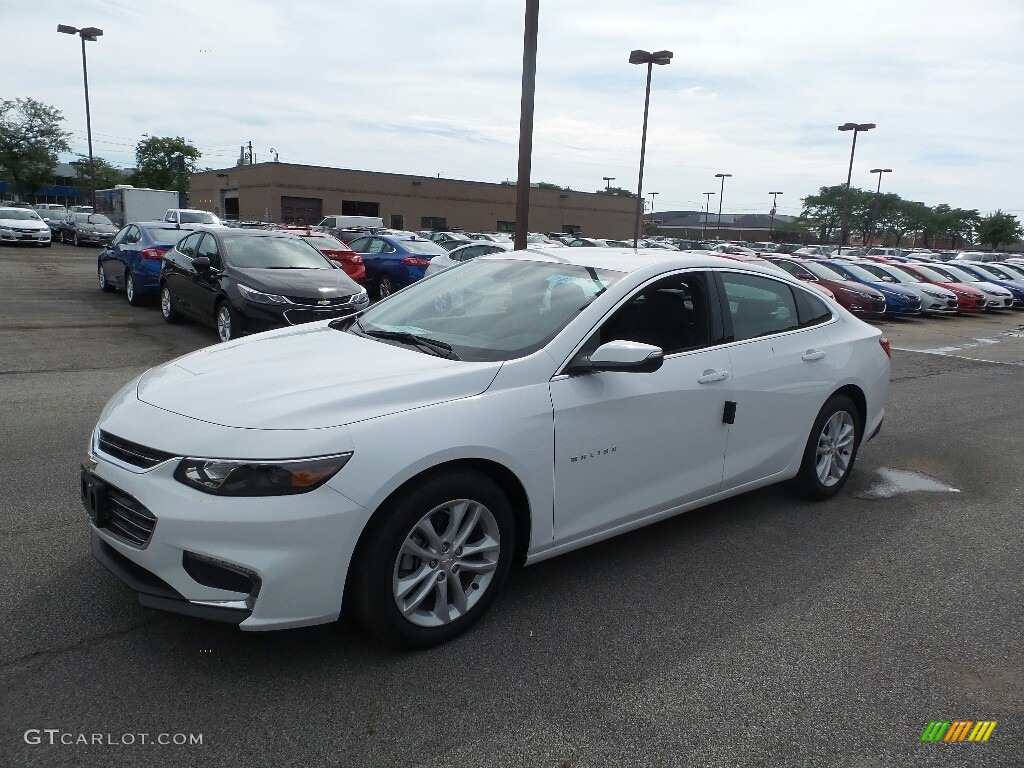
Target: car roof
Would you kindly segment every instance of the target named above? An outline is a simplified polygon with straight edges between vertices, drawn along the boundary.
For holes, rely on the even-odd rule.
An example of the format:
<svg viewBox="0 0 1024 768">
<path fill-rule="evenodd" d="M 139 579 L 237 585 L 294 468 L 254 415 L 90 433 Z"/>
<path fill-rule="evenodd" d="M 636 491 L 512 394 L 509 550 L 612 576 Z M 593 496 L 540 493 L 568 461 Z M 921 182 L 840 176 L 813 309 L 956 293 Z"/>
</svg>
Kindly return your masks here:
<svg viewBox="0 0 1024 768">
<path fill-rule="evenodd" d="M 186 227 L 193 232 L 204 232 L 217 235 L 226 236 L 230 236 L 234 238 L 241 237 L 273 237 L 297 239 L 302 239 L 297 235 L 290 232 L 275 230 L 249 229 L 220 227 L 209 225 L 186 224 L 182 226 L 184 232 Z M 155 222 L 158 224 L 162 222 Z"/>
<path fill-rule="evenodd" d="M 783 274 L 755 263 L 725 258 L 708 251 L 675 251 L 662 249 L 606 247 L 547 248 L 543 246 L 533 246 L 524 251 L 512 251 L 484 255 L 478 259 L 495 260 L 547 261 L 628 273 L 649 268 L 686 269 L 701 268 L 735 269 L 755 271 L 777 278 L 786 278 Z"/>
</svg>

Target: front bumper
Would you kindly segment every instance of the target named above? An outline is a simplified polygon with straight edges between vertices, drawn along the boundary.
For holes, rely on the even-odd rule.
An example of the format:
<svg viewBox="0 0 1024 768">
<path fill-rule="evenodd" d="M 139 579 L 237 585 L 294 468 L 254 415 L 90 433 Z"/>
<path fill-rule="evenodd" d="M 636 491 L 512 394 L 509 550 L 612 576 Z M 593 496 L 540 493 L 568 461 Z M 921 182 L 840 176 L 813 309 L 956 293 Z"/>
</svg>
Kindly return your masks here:
<svg viewBox="0 0 1024 768">
<path fill-rule="evenodd" d="M 309 304 L 282 304 L 272 305 L 246 301 L 235 301 L 234 306 L 244 319 L 246 332 L 256 332 L 312 322 L 346 317 L 362 310 L 369 306 L 369 297 L 365 293 L 360 295 L 365 299 L 361 302 L 332 305 L 318 305 L 311 299 Z"/>
<path fill-rule="evenodd" d="M 24 243 L 28 244 L 51 243 L 51 234 L 49 229 L 39 230 L 16 230 L 4 230 L 0 231 L 0 242 L 9 243 Z"/>
<path fill-rule="evenodd" d="M 114 234 L 103 234 L 92 232 L 79 231 L 77 235 L 79 243 L 85 243 L 105 245 L 111 242 L 113 238 Z M 72 233 L 72 238 L 75 236 Z"/>
<path fill-rule="evenodd" d="M 292 496 L 231 498 L 205 495 L 174 480 L 173 473 L 180 459 L 173 458 L 145 471 L 126 466 L 100 453 L 92 454 L 93 469 L 83 469 L 83 502 L 90 515 L 93 554 L 105 567 L 137 593 L 143 606 L 206 619 L 230 622 L 245 630 L 266 630 L 311 625 L 336 620 L 340 614 L 345 579 L 356 541 L 370 513 L 328 485 L 309 493 Z M 86 490 L 90 479 L 129 500 L 154 519 L 143 541 L 126 536 L 124 526 L 108 525 Z"/>
</svg>

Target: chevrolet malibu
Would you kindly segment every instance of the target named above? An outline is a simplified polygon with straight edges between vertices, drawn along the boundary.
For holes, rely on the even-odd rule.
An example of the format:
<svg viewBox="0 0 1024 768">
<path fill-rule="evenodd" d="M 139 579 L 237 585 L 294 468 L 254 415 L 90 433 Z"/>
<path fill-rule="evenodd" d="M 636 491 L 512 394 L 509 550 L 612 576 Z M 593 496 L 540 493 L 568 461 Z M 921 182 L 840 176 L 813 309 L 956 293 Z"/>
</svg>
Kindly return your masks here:
<svg viewBox="0 0 1024 768">
<path fill-rule="evenodd" d="M 851 475 L 859 447 L 881 429 L 890 372 L 889 344 L 878 331 L 787 275 L 724 258 L 651 249 L 573 248 L 484 255 L 416 283 L 355 316 L 284 328 L 200 350 L 148 371 L 118 391 L 99 416 L 81 472 L 80 494 L 90 516 L 93 555 L 150 607 L 235 624 L 244 630 L 270 630 L 333 621 L 345 610 L 386 641 L 409 647 L 431 646 L 461 634 L 489 608 L 513 564 L 535 563 L 697 507 L 784 480 L 814 500 L 835 496 Z"/>
</svg>

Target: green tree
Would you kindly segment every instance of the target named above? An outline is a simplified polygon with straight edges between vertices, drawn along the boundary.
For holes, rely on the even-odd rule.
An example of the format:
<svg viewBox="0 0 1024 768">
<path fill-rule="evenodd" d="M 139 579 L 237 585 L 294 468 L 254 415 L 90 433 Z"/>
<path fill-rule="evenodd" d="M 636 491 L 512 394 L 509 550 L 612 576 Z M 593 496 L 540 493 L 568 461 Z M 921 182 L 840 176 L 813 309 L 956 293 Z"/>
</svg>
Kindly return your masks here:
<svg viewBox="0 0 1024 768">
<path fill-rule="evenodd" d="M 189 174 L 196 172 L 197 168 L 196 162 L 202 154 L 195 146 L 181 137 L 147 137 L 139 142 L 136 147 L 136 170 L 132 177 L 132 183 L 138 186 L 173 190 L 187 194 L 189 189 Z"/>
<path fill-rule="evenodd" d="M 537 182 L 537 188 L 542 189 L 552 190 L 556 190 L 560 191 L 564 188 L 556 184 L 545 182 Z"/>
<path fill-rule="evenodd" d="M 835 185 L 821 188 L 817 194 L 808 196 L 802 199 L 802 209 L 800 217 L 816 230 L 820 241 L 827 242 L 839 229 L 845 185 Z"/>
<path fill-rule="evenodd" d="M 1001 245 L 1011 244 L 1018 242 L 1024 234 L 1024 230 L 1016 216 L 997 210 L 980 221 L 977 231 L 978 237 L 982 243 L 991 245 L 994 250 Z"/>
<path fill-rule="evenodd" d="M 18 191 L 34 192 L 45 184 L 52 182 L 59 152 L 69 152 L 68 138 L 70 134 L 62 128 L 63 117 L 61 111 L 31 98 L 19 98 L 12 100 L 0 100 L 0 166 Z"/>
<path fill-rule="evenodd" d="M 634 198 L 636 197 L 635 193 L 624 188 L 618 187 L 613 187 L 609 187 L 600 189 L 596 191 L 597 194 L 601 194 L 613 196 L 620 196 Z"/>
<path fill-rule="evenodd" d="M 95 189 L 109 189 L 121 184 L 128 183 L 129 174 L 114 166 L 103 158 L 93 156 L 93 169 L 95 176 Z M 90 190 L 89 162 L 88 157 L 79 155 L 78 159 L 71 163 L 77 172 L 76 187 L 82 190 Z"/>
</svg>

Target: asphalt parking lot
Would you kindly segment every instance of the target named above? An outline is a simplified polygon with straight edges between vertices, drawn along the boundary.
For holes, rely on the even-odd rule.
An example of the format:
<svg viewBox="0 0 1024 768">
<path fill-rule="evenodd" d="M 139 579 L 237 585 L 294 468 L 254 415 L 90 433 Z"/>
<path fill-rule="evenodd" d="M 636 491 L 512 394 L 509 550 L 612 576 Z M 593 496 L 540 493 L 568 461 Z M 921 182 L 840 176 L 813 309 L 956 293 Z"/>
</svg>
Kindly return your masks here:
<svg viewBox="0 0 1024 768">
<path fill-rule="evenodd" d="M 1024 766 L 1024 468 L 1021 461 L 1024 424 L 1024 312 L 881 323 L 895 348 L 889 413 L 880 436 L 863 448 L 853 478 L 839 498 L 824 505 L 801 501 L 779 486 L 748 494 L 513 573 L 493 609 L 474 630 L 446 646 L 410 655 L 380 647 L 365 633 L 344 624 L 254 635 L 147 610 L 93 559 L 77 488 L 79 466 L 90 431 L 109 396 L 144 369 L 216 341 L 213 328 L 165 325 L 156 305 L 131 309 L 121 294 L 101 294 L 95 282 L 95 250 L 56 245 L 49 249 L 0 248 L 0 463 L 5 491 L 0 501 L 2 624 L 0 654 L 0 765 L 5 766 L 612 766 Z M 921 743 L 929 721 L 998 721 L 986 743 Z M 942 490 L 914 491 L 889 469 L 926 473 Z M 202 744 L 155 744 L 161 734 Z"/>
</svg>

